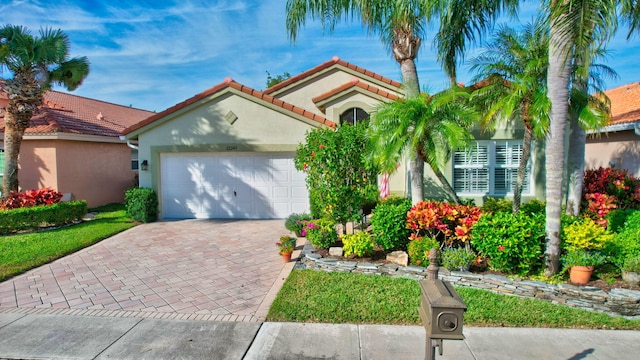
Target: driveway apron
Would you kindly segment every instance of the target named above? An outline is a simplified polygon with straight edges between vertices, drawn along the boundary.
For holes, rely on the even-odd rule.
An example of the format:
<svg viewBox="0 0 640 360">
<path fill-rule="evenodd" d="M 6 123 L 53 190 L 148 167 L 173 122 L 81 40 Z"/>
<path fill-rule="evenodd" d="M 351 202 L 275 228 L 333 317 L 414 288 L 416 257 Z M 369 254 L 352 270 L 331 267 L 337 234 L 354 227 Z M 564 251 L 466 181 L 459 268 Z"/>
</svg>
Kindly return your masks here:
<svg viewBox="0 0 640 360">
<path fill-rule="evenodd" d="M 0 284 L 0 312 L 28 312 L 130 317 L 169 318 L 220 321 L 263 321 L 275 295 L 294 263 L 284 264 L 278 254 L 275 243 L 281 235 L 288 233 L 282 220 L 184 220 L 143 224 L 116 235 L 97 244 L 11 279 Z"/>
</svg>

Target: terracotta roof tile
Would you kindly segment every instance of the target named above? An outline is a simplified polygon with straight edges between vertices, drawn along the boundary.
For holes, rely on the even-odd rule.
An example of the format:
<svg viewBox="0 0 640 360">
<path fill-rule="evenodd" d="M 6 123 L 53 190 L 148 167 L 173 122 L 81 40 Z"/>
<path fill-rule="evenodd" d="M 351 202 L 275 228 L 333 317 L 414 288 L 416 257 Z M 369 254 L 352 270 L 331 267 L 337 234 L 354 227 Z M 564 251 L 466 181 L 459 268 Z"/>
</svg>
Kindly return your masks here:
<svg viewBox="0 0 640 360">
<path fill-rule="evenodd" d="M 124 106 L 56 91 L 47 91 L 44 96 L 44 101 L 37 114 L 32 117 L 30 127 L 26 129 L 25 134 L 40 134 L 63 133 L 104 136 L 116 137 L 121 135 L 123 130 L 149 117 L 153 112 Z M 4 117 L 0 115 L 0 132 L 4 132 Z"/>
<path fill-rule="evenodd" d="M 630 123 L 640 121 L 640 82 L 635 82 L 611 89 L 604 92 L 610 100 L 611 106 L 611 118 L 610 125 L 625 123 Z"/>
<path fill-rule="evenodd" d="M 357 87 L 386 98 L 390 100 L 396 100 L 400 98 L 397 95 L 390 93 L 372 85 L 363 82 L 356 78 L 354 78 L 349 82 L 327 92 L 313 98 L 312 101 L 316 103 L 323 101 L 339 94 L 352 88 Z"/>
<path fill-rule="evenodd" d="M 270 94 L 300 80 L 337 64 L 345 67 L 395 87 L 400 87 L 401 83 L 360 67 L 339 59 L 340 57 L 334 56 L 331 60 L 321 64 L 275 85 L 265 90 L 263 93 Z"/>
<path fill-rule="evenodd" d="M 248 95 L 269 103 L 286 110 L 294 112 L 318 123 L 334 127 L 335 123 L 323 117 L 319 116 L 269 95 L 263 92 L 259 91 L 238 83 L 234 81 L 230 78 L 226 78 L 223 82 L 192 97 L 165 110 L 150 117 L 145 120 L 134 125 L 123 131 L 123 134 L 128 134 L 154 122 L 166 116 L 197 102 L 202 99 L 228 88 L 232 88 Z"/>
</svg>

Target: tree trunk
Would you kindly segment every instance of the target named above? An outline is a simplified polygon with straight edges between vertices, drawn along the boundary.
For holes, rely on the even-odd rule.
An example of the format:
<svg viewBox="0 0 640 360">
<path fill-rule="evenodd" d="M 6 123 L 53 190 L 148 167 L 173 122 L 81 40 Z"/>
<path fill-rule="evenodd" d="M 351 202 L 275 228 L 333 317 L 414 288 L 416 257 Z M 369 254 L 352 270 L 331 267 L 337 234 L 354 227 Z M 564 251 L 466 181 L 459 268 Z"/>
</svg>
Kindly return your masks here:
<svg viewBox="0 0 640 360">
<path fill-rule="evenodd" d="M 450 184 L 448 180 L 436 165 L 431 165 L 430 163 L 430 166 L 435 175 L 442 185 L 443 185 L 444 189 L 456 204 L 460 205 L 462 203 L 457 195 L 457 194 L 453 188 Z"/>
<path fill-rule="evenodd" d="M 414 205 L 424 200 L 423 180 L 424 178 L 424 162 L 418 154 L 414 154 L 411 159 L 409 164 L 410 168 L 410 187 L 412 203 Z"/>
<path fill-rule="evenodd" d="M 23 135 L 25 131 L 24 128 L 11 125 L 14 121 L 12 120 L 13 115 L 7 112 L 5 115 L 6 124 L 4 138 L 5 162 L 2 183 L 2 196 L 4 197 L 8 196 L 11 191 L 18 191 L 18 159 Z"/>
<path fill-rule="evenodd" d="M 512 210 L 513 214 L 515 214 L 519 211 L 521 203 L 521 196 L 527 168 L 527 165 L 531 155 L 532 131 L 530 126 L 525 126 L 525 131 L 523 141 L 523 151 L 520 163 L 518 168 L 517 177 L 514 189 L 513 205 Z"/>
<path fill-rule="evenodd" d="M 571 63 L 570 59 L 571 37 L 568 30 L 561 25 L 567 16 L 561 16 L 552 20 L 550 34 L 549 57 L 548 77 L 547 81 L 548 87 L 548 96 L 551 102 L 550 125 L 545 147 L 546 157 L 545 165 L 546 173 L 546 239 L 545 262 L 545 272 L 548 277 L 560 271 L 560 224 L 562 196 L 562 184 L 564 168 L 565 133 L 568 111 L 568 94 Z"/>
<path fill-rule="evenodd" d="M 576 115 L 571 115 L 570 128 L 568 166 L 568 188 L 566 214 L 577 217 L 580 213 L 580 208 L 582 197 L 585 162 L 586 133 L 579 123 Z"/>
<path fill-rule="evenodd" d="M 400 62 L 400 67 L 403 80 L 404 84 L 405 96 L 406 99 L 418 97 L 420 93 L 419 83 L 416 66 L 414 59 L 406 59 L 401 61 Z"/>
</svg>

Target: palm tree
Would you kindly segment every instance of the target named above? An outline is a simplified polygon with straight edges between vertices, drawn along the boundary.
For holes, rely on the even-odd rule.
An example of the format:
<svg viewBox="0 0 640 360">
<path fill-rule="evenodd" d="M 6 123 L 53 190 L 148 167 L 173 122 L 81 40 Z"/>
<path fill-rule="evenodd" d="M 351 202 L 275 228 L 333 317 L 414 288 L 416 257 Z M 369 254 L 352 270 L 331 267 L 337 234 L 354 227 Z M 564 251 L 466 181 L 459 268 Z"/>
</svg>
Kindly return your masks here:
<svg viewBox="0 0 640 360">
<path fill-rule="evenodd" d="M 478 74 L 473 81 L 481 86 L 473 93 L 474 100 L 485 110 L 481 123 L 482 127 L 492 129 L 503 120 L 510 119 L 520 119 L 524 124 L 523 152 L 518 169 L 513 198 L 513 213 L 518 212 L 521 202 L 521 195 L 528 163 L 531 153 L 532 138 L 541 139 L 546 133 L 548 125 L 548 103 L 546 95 L 546 78 L 548 59 L 548 26 L 540 18 L 532 24 L 525 26 L 521 33 L 505 26 L 501 27 L 497 33 L 493 42 L 487 46 L 481 54 L 471 61 L 472 67 Z"/>
<path fill-rule="evenodd" d="M 381 104 L 373 115 L 372 121 L 370 125 L 370 138 L 373 145 L 370 157 L 382 170 L 390 173 L 394 171 L 398 162 L 406 152 L 417 154 L 421 160 L 428 164 L 452 200 L 459 204 L 460 200 L 441 170 L 444 165 L 449 159 L 453 150 L 466 147 L 473 138 L 467 128 L 479 117 L 469 102 L 470 95 L 462 89 L 455 87 L 431 96 L 424 96 L 405 99 Z"/>
<path fill-rule="evenodd" d="M 52 84 L 59 84 L 71 91 L 78 87 L 89 73 L 89 63 L 87 57 L 69 58 L 69 38 L 61 30 L 41 29 L 38 36 L 33 36 L 26 28 L 19 26 L 6 25 L 0 29 L 0 69 L 6 68 L 11 76 L 3 80 L 2 89 L 7 93 L 9 101 L 5 109 L 5 131 L 4 135 L 5 157 L 5 165 L 2 184 L 2 195 L 7 196 L 11 191 L 18 191 L 18 158 L 22 139 L 32 117 L 38 110 L 43 101 L 44 92 L 49 89 Z"/>
<path fill-rule="evenodd" d="M 359 17 L 370 32 L 378 34 L 400 66 L 404 85 L 405 98 L 412 98 L 419 97 L 420 91 L 419 81 L 415 63 L 430 14 L 430 2 L 417 0 L 401 1 L 380 1 L 370 0 L 340 1 L 288 0 L 286 6 L 287 11 L 286 26 L 290 39 L 295 42 L 299 28 L 305 25 L 307 17 L 320 20 L 324 29 L 328 28 L 331 33 L 334 29 L 336 24 L 343 18 L 355 15 Z M 411 188 L 411 196 L 414 204 L 423 200 L 424 163 L 418 154 L 410 154 Z"/>
</svg>

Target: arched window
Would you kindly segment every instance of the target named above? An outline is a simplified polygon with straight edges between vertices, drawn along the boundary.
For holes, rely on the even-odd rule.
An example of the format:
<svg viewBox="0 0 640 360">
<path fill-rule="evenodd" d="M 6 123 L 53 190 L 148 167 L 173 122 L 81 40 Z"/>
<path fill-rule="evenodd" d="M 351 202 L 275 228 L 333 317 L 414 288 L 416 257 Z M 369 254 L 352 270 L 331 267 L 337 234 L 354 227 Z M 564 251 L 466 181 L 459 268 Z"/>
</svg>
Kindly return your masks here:
<svg viewBox="0 0 640 360">
<path fill-rule="evenodd" d="M 343 112 L 340 116 L 340 125 L 348 124 L 352 125 L 356 124 L 361 121 L 365 121 L 369 119 L 369 114 L 361 108 L 351 108 Z"/>
</svg>

